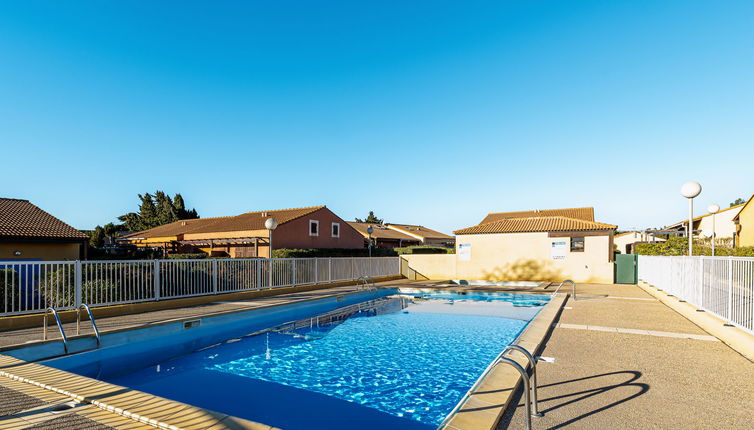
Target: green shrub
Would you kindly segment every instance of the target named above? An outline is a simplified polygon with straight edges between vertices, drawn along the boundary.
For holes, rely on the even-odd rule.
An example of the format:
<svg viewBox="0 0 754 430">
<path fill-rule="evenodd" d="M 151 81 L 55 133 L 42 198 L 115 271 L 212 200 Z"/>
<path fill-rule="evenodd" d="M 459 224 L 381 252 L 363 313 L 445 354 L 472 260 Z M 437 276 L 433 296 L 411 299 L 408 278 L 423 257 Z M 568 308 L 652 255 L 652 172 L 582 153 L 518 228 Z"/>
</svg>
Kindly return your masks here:
<svg viewBox="0 0 754 430">
<path fill-rule="evenodd" d="M 172 254 L 168 255 L 168 259 L 204 259 L 209 257 L 206 253 L 187 253 L 185 254 Z"/>
<path fill-rule="evenodd" d="M 417 246 L 412 246 L 399 248 L 395 248 L 395 250 L 399 255 L 410 254 L 455 254 L 455 248 L 449 248 L 434 246 L 419 245 Z"/>
<path fill-rule="evenodd" d="M 11 269 L 0 269 L 0 312 L 5 312 L 7 303 L 7 309 L 9 310 L 13 309 L 12 304 L 18 305 L 19 298 L 20 294 L 19 279 L 18 273 Z"/>
<path fill-rule="evenodd" d="M 688 239 L 684 237 L 671 237 L 665 242 L 643 243 L 636 244 L 636 253 L 642 255 L 654 255 L 679 256 L 688 254 Z M 749 257 L 754 256 L 754 247 L 742 247 L 734 248 L 731 246 L 719 245 L 720 240 L 716 243 L 715 252 L 715 256 L 745 256 Z M 693 239 L 693 249 L 694 255 L 712 256 L 711 239 Z"/>
</svg>

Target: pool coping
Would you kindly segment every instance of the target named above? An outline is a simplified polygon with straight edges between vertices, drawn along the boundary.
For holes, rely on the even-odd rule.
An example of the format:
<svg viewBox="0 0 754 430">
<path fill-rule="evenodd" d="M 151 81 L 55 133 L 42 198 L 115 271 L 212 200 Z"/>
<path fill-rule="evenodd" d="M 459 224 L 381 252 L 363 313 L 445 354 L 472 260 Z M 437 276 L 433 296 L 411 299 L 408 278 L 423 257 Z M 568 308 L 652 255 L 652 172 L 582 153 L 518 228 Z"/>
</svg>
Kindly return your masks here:
<svg viewBox="0 0 754 430">
<path fill-rule="evenodd" d="M 498 363 L 490 371 L 480 382 L 478 386 L 462 403 L 460 409 L 441 428 L 445 430 L 490 430 L 496 427 L 522 382 L 520 374 L 510 366 Z M 526 327 L 513 343 L 522 347 L 535 356 L 540 352 L 543 347 L 548 335 L 552 331 L 554 322 L 559 316 L 569 295 L 566 294 L 551 296 L 551 299 Z M 516 352 L 505 355 L 526 369 L 528 365 L 527 359 L 520 353 Z"/>
</svg>

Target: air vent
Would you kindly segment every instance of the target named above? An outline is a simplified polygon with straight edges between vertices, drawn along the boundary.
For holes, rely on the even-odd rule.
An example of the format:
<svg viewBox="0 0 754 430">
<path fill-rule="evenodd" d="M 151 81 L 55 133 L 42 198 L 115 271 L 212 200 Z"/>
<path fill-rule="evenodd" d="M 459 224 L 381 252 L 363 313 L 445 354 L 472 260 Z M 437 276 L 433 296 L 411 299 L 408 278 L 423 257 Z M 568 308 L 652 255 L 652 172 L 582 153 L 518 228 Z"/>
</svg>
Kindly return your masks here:
<svg viewBox="0 0 754 430">
<path fill-rule="evenodd" d="M 196 320 L 185 321 L 183 324 L 184 329 L 188 329 L 198 327 L 201 325 L 201 321 L 200 319 L 196 319 Z"/>
</svg>

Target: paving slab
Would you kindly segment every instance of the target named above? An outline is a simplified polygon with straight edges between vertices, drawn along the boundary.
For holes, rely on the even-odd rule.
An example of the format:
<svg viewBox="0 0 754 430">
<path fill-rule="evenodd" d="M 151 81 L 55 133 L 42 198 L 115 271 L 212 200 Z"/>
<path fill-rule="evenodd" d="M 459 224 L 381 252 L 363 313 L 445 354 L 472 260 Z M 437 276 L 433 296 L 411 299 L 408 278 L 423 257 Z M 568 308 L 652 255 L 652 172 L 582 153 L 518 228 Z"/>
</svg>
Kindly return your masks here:
<svg viewBox="0 0 754 430">
<path fill-rule="evenodd" d="M 704 340 L 708 334 L 666 306 L 640 304 L 629 300 L 577 301 L 569 300 L 566 305 L 573 308 L 562 312 L 559 322 L 601 327 L 621 327 L 625 331 L 577 330 L 556 326 L 540 355 L 555 358 L 554 364 L 541 362 L 538 366 L 540 408 L 546 416 L 533 419 L 533 429 L 748 429 L 754 428 L 754 364 L 721 342 Z M 524 429 L 523 406 L 519 391 L 513 403 L 519 406 L 509 408 L 498 425 L 498 429 Z M 615 296 L 642 297 L 644 293 L 634 286 L 598 285 L 584 288 L 585 293 L 603 293 Z M 695 338 L 653 335 L 652 331 L 665 333 L 698 334 L 703 337 Z"/>
</svg>

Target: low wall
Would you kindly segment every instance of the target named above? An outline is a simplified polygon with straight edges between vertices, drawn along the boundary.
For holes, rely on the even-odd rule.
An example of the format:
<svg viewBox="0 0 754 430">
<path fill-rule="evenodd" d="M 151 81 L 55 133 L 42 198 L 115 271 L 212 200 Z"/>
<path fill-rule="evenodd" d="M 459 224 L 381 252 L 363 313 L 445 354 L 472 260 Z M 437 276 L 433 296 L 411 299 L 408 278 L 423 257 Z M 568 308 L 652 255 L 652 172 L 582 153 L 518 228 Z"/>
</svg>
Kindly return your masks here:
<svg viewBox="0 0 754 430">
<path fill-rule="evenodd" d="M 456 276 L 456 258 L 455 254 L 411 254 L 411 255 L 401 255 L 401 274 L 408 279 L 413 280 L 445 280 L 458 279 Z"/>
</svg>

